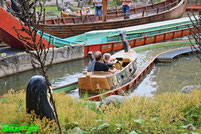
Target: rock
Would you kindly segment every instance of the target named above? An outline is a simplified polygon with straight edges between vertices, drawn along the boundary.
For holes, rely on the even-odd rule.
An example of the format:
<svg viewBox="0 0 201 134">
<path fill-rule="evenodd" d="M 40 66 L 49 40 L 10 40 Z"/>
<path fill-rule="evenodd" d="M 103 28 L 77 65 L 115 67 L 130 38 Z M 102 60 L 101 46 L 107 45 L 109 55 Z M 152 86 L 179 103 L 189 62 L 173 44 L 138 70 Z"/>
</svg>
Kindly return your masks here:
<svg viewBox="0 0 201 134">
<path fill-rule="evenodd" d="M 73 6 L 68 5 L 70 6 L 67 6 L 67 9 L 70 9 L 73 13 L 74 9 L 71 7 Z"/>
<path fill-rule="evenodd" d="M 188 124 L 186 127 L 187 130 L 191 131 L 195 130 L 195 128 L 192 124 Z"/>
<path fill-rule="evenodd" d="M 66 9 L 66 8 L 63 4 L 59 4 L 57 8 L 59 11 L 65 11 Z"/>
<path fill-rule="evenodd" d="M 73 12 L 69 9 L 66 9 L 65 12 L 67 13 L 71 13 Z"/>
<path fill-rule="evenodd" d="M 106 105 L 110 105 L 112 102 L 115 106 L 115 103 L 122 103 L 126 101 L 124 100 L 128 99 L 124 96 L 118 95 L 112 95 L 107 97 L 100 103 L 99 107 L 100 109 L 103 104 Z"/>
<path fill-rule="evenodd" d="M 181 92 L 184 93 L 188 93 L 193 90 L 196 89 L 200 89 L 201 91 L 201 85 L 189 85 L 191 86 L 187 86 L 183 87 Z"/>
<path fill-rule="evenodd" d="M 52 16 L 50 15 L 55 15 L 54 11 L 50 9 L 47 13 L 47 15 Z"/>
</svg>

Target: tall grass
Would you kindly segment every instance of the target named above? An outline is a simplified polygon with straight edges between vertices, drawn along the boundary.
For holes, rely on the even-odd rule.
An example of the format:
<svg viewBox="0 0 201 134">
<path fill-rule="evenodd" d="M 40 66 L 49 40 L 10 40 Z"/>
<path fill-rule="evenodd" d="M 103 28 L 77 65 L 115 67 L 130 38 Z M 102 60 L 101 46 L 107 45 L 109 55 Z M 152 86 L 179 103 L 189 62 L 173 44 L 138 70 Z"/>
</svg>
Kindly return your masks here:
<svg viewBox="0 0 201 134">
<path fill-rule="evenodd" d="M 104 106 L 97 110 L 95 103 L 90 103 L 83 100 L 79 101 L 70 97 L 64 93 L 54 93 L 57 109 L 63 132 L 66 133 L 136 133 L 174 133 L 201 132 L 201 91 L 195 90 L 188 94 L 176 93 L 165 93 L 151 98 L 141 97 L 134 97 L 128 100 L 124 103 L 117 107 L 110 105 L 108 107 Z M 31 123 L 36 124 L 39 128 L 39 133 L 50 133 L 57 132 L 56 126 L 53 121 L 51 122 L 46 119 L 40 120 L 35 117 L 34 114 L 30 115 L 26 114 L 25 103 L 25 93 L 26 92 L 22 91 L 17 92 L 11 91 L 0 98 L 0 125 L 13 124 L 17 124 L 22 125 L 27 123 Z M 184 128 L 188 124 L 193 124 L 196 130 L 188 130 Z M 31 120 L 30 116 L 34 116 L 34 120 Z"/>
</svg>

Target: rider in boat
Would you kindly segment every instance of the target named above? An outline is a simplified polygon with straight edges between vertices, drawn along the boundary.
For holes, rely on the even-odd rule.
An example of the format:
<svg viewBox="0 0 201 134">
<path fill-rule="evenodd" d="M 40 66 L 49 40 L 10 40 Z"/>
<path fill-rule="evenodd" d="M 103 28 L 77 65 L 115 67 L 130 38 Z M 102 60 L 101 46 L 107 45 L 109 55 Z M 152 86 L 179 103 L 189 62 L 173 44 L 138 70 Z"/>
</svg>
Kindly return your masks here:
<svg viewBox="0 0 201 134">
<path fill-rule="evenodd" d="M 95 71 L 101 71 L 114 73 L 118 70 L 114 68 L 115 69 L 110 69 L 106 64 L 102 62 L 102 53 L 99 51 L 97 51 L 94 53 L 95 59 L 94 61 L 90 61 L 88 65 L 88 69 L 86 70 L 94 72 Z"/>
<path fill-rule="evenodd" d="M 114 62 L 111 61 L 111 54 L 109 53 L 105 53 L 103 56 L 103 61 L 109 68 L 113 68 L 114 66 Z"/>
</svg>

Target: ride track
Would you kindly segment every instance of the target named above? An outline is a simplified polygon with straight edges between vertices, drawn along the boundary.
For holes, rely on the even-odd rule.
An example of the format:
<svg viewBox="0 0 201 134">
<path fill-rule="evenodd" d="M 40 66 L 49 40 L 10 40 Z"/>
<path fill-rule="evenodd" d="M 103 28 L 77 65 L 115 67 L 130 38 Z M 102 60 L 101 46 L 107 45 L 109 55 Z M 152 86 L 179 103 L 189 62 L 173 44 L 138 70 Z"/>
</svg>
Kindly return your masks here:
<svg viewBox="0 0 201 134">
<path fill-rule="evenodd" d="M 191 48 L 189 47 L 185 47 L 183 48 L 169 50 L 165 52 L 163 52 L 154 57 L 144 69 L 132 80 L 126 84 L 120 87 L 113 90 L 109 91 L 105 93 L 94 96 L 88 98 L 88 100 L 96 101 L 100 101 L 100 98 L 103 98 L 107 96 L 113 95 L 117 95 L 125 92 L 126 91 L 127 91 L 132 87 L 137 85 L 143 76 L 145 76 L 148 72 L 154 65 L 154 64 L 158 62 L 158 59 L 157 58 L 162 55 L 171 52 L 175 51 L 175 53 L 176 53 L 174 57 L 188 53 L 191 53 L 195 50 L 189 51 L 185 51 L 185 49 L 187 48 Z M 183 50 L 184 50 L 183 53 L 182 50 Z M 180 51 L 178 51 L 179 49 Z"/>
<path fill-rule="evenodd" d="M 190 47 L 183 47 L 185 48 L 181 48 L 169 50 L 161 53 L 155 56 L 141 72 L 129 82 L 120 87 L 104 93 L 103 94 L 99 94 L 88 98 L 88 100 L 96 101 L 100 101 L 100 98 L 103 98 L 107 96 L 113 95 L 117 95 L 125 92 L 126 91 L 127 91 L 132 87 L 138 84 L 142 77 L 146 75 L 153 66 L 153 65 L 159 61 L 161 61 L 157 58 L 165 54 L 166 55 L 168 54 L 166 53 L 172 52 L 170 53 L 175 53 L 173 57 L 171 54 L 171 57 L 174 58 L 174 57 L 188 53 L 192 53 L 193 51 L 192 49 L 192 51 L 190 50 L 186 51 L 187 48 L 189 49 Z M 68 84 L 64 86 L 53 88 L 54 91 L 67 91 L 67 92 L 71 90 L 73 89 L 67 88 L 69 89 L 65 90 L 66 86 L 77 87 L 78 83 L 79 82 L 74 82 L 69 84 Z M 169 62 L 169 60 L 165 61 L 168 62 Z"/>
</svg>

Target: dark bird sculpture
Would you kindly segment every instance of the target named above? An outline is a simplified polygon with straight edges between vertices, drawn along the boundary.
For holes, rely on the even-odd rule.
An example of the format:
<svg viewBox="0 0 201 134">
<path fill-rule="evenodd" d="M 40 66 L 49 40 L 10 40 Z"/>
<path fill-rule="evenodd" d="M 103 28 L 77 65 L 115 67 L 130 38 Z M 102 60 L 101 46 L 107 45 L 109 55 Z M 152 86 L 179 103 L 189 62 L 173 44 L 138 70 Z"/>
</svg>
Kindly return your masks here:
<svg viewBox="0 0 201 134">
<path fill-rule="evenodd" d="M 123 29 L 120 33 L 121 38 L 124 46 L 124 51 L 127 52 L 128 52 L 129 48 L 129 43 L 126 39 L 126 31 L 124 30 Z"/>
<path fill-rule="evenodd" d="M 41 119 L 44 117 L 45 117 L 51 120 L 55 119 L 55 115 L 52 106 L 48 100 L 47 92 L 47 88 L 46 84 L 45 79 L 43 76 L 37 75 L 38 76 L 34 76 L 30 79 L 26 89 L 26 109 L 27 113 L 31 113 L 31 111 L 35 111 L 35 114 L 39 115 Z"/>
</svg>

